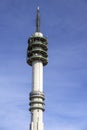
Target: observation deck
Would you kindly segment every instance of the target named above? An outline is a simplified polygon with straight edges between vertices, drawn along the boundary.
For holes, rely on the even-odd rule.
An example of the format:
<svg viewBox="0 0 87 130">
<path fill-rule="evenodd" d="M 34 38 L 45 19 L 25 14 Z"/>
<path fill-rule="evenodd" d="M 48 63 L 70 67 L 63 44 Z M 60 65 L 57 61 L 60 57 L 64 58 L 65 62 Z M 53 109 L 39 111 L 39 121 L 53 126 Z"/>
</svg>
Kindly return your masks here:
<svg viewBox="0 0 87 130">
<path fill-rule="evenodd" d="M 27 56 L 27 63 L 32 66 L 32 62 L 37 60 L 38 61 L 42 61 L 43 65 L 45 66 L 48 62 L 48 56 L 47 52 L 48 48 L 47 46 L 48 42 L 47 43 L 47 38 L 39 36 L 33 36 L 31 37 L 30 37 L 28 41 Z"/>
</svg>

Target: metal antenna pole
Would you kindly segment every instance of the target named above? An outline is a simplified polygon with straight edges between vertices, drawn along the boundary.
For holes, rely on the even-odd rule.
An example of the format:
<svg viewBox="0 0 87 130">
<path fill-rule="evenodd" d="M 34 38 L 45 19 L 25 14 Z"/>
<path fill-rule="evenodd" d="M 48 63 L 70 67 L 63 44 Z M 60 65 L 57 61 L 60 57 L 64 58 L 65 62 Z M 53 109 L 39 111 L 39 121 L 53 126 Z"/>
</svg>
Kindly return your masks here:
<svg viewBox="0 0 87 130">
<path fill-rule="evenodd" d="M 40 10 L 38 5 L 37 9 L 36 22 L 36 32 L 40 32 Z"/>
</svg>

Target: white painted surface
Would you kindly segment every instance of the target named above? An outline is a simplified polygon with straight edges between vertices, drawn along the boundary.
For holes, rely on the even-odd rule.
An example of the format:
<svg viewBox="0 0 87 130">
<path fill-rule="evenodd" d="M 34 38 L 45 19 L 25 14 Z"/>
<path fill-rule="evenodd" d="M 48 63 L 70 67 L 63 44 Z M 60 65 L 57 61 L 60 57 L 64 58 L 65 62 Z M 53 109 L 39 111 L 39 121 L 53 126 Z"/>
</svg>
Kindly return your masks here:
<svg viewBox="0 0 87 130">
<path fill-rule="evenodd" d="M 43 34 L 40 32 L 36 32 L 32 35 L 38 37 L 43 37 Z"/>
<path fill-rule="evenodd" d="M 32 63 L 32 91 L 39 91 L 43 92 L 43 63 L 40 61 L 36 61 Z"/>
<path fill-rule="evenodd" d="M 43 92 L 43 63 L 40 61 L 34 61 L 32 64 L 32 91 L 36 91 Z M 40 109 L 33 109 L 31 112 L 31 120 L 30 127 L 31 129 L 29 130 L 44 130 L 43 117 L 43 111 Z M 42 99 L 40 98 L 35 98 L 32 100 L 37 101 L 42 101 Z M 42 104 L 35 103 L 34 106 L 38 106 L 38 105 L 42 106 Z"/>
</svg>

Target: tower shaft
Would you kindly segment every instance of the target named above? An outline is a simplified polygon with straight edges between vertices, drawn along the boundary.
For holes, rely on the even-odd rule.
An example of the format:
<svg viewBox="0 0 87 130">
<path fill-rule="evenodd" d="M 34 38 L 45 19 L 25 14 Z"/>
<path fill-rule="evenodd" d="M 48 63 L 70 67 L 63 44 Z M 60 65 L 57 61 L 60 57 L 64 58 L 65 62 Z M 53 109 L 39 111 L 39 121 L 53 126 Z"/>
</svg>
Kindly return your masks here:
<svg viewBox="0 0 87 130">
<path fill-rule="evenodd" d="M 34 61 L 32 64 L 32 91 L 38 91 L 43 92 L 43 63 L 40 61 Z"/>
<path fill-rule="evenodd" d="M 31 125 L 31 129 L 29 130 L 44 130 L 43 126 L 44 128 L 43 119 L 43 114 L 44 106 L 42 105 L 44 105 L 43 101 L 44 103 L 43 98 L 44 98 L 43 93 L 43 63 L 40 61 L 34 61 L 32 64 L 32 92 L 34 96 L 37 96 L 31 99 L 31 105 L 33 101 L 34 102 L 36 103 L 33 103 L 33 105 L 34 109 L 32 109 L 31 122 L 30 127 Z"/>
</svg>

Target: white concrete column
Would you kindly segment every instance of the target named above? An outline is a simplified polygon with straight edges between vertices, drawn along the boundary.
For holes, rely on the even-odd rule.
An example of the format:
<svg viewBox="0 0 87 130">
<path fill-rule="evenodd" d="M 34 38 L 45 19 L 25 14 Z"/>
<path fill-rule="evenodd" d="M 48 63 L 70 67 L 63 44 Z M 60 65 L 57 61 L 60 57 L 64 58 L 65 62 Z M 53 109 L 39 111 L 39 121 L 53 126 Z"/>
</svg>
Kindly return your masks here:
<svg viewBox="0 0 87 130">
<path fill-rule="evenodd" d="M 43 92 L 43 63 L 40 61 L 34 61 L 32 64 L 32 91 L 39 91 Z"/>
<path fill-rule="evenodd" d="M 34 61 L 32 64 L 32 92 L 38 91 L 36 92 L 43 92 L 43 63 L 40 61 Z M 32 109 L 31 113 L 31 117 L 30 130 L 44 130 L 43 117 L 43 110 L 41 109 Z M 32 103 L 34 101 L 35 102 L 36 100 L 36 103 L 32 104 L 34 108 L 35 107 L 42 107 L 42 104 L 37 103 L 37 101 L 43 102 L 43 99 L 39 97 L 40 98 L 37 97 L 33 99 L 32 98 Z"/>
</svg>

